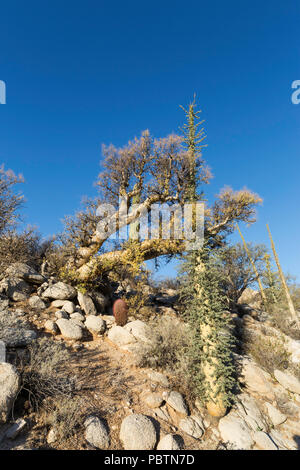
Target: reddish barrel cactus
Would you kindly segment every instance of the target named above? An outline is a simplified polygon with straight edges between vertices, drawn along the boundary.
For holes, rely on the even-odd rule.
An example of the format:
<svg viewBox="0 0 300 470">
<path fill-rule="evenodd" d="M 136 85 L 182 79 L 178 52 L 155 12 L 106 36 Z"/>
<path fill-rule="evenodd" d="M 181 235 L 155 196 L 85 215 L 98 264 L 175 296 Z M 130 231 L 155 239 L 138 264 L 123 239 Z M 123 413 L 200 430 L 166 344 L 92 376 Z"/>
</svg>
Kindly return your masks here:
<svg viewBox="0 0 300 470">
<path fill-rule="evenodd" d="M 128 318 L 128 307 L 125 301 L 121 299 L 118 299 L 114 302 L 113 307 L 113 314 L 115 318 L 116 324 L 116 325 L 120 326 L 124 326 L 127 322 Z"/>
</svg>

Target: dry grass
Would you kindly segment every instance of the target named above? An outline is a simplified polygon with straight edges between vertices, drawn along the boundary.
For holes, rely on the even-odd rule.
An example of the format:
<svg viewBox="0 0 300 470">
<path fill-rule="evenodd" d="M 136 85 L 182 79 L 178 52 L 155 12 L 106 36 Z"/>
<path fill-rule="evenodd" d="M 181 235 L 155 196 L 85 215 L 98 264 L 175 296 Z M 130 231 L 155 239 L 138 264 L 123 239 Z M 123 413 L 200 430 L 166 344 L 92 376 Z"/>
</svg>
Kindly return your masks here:
<svg viewBox="0 0 300 470">
<path fill-rule="evenodd" d="M 283 343 L 280 339 L 272 337 L 265 337 L 261 335 L 255 335 L 254 337 L 247 335 L 244 337 L 243 348 L 244 352 L 252 356 L 256 363 L 269 373 L 273 374 L 275 369 L 283 370 L 287 368 L 289 364 L 289 358 L 290 354 L 288 352 L 285 348 Z"/>
</svg>

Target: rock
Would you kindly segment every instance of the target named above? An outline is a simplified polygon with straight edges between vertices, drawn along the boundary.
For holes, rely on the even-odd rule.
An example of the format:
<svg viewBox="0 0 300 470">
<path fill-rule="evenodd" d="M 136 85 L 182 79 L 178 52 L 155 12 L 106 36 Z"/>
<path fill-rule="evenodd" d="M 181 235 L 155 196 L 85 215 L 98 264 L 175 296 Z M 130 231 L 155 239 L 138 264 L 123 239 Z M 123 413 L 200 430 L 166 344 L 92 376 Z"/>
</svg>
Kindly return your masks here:
<svg viewBox="0 0 300 470">
<path fill-rule="evenodd" d="M 122 346 L 134 343 L 136 342 L 136 340 L 132 334 L 122 327 L 120 326 L 114 326 L 109 330 L 108 335 L 108 339 L 118 346 Z"/>
<path fill-rule="evenodd" d="M 244 393 L 244 394 L 239 395 L 238 399 L 239 401 L 237 404 L 237 414 L 246 422 L 250 429 L 254 431 L 258 429 L 265 431 L 267 430 L 267 427 L 260 410 L 254 398 Z"/>
<path fill-rule="evenodd" d="M 285 450 L 287 449 L 292 450 L 296 450 L 299 448 L 298 447 L 296 440 L 297 435 L 290 438 L 284 435 L 279 431 L 274 429 L 272 429 L 269 434 L 271 438 L 274 442 L 279 448 L 281 450 Z"/>
<path fill-rule="evenodd" d="M 65 301 L 62 306 L 62 310 L 63 310 L 69 314 L 73 314 L 75 310 L 75 304 L 71 301 Z"/>
<path fill-rule="evenodd" d="M 8 267 L 5 272 L 5 276 L 8 277 L 22 279 L 30 283 L 37 284 L 41 284 L 45 282 L 45 277 L 38 273 L 31 267 L 24 263 L 18 262 L 17 262 Z"/>
<path fill-rule="evenodd" d="M 94 302 L 95 306 L 97 310 L 98 311 L 102 313 L 106 311 L 105 310 L 108 306 L 109 302 L 108 300 L 102 293 L 98 292 L 93 292 L 92 295 L 92 299 Z"/>
<path fill-rule="evenodd" d="M 238 300 L 238 304 L 246 304 L 253 308 L 254 309 L 261 309 L 262 303 L 260 292 L 256 290 L 254 290 L 250 288 L 246 288 Z"/>
<path fill-rule="evenodd" d="M 125 329 L 131 333 L 137 340 L 148 343 L 152 341 L 151 340 L 152 334 L 151 329 L 147 324 L 140 320 L 137 320 L 130 322 L 125 325 L 124 328 Z"/>
<path fill-rule="evenodd" d="M 170 391 L 172 392 L 164 392 L 163 397 L 168 405 L 176 411 L 182 415 L 188 415 L 188 408 L 183 397 L 180 393 L 175 391 Z"/>
<path fill-rule="evenodd" d="M 150 371 L 149 370 L 148 375 L 149 378 L 152 382 L 157 383 L 165 387 L 167 387 L 169 386 L 169 382 L 167 377 L 163 374 L 155 371 Z"/>
<path fill-rule="evenodd" d="M 76 297 L 77 291 L 73 287 L 66 284 L 62 282 L 58 282 L 49 287 L 42 293 L 42 297 L 44 298 L 48 298 L 56 300 L 71 300 Z"/>
<path fill-rule="evenodd" d="M 288 373 L 283 372 L 278 370 L 274 370 L 274 375 L 278 382 L 287 390 L 293 393 L 295 393 L 300 394 L 300 381 L 294 376 Z"/>
<path fill-rule="evenodd" d="M 89 295 L 80 293 L 79 290 L 77 296 L 79 304 L 81 308 L 85 313 L 87 315 L 92 315 L 96 316 L 97 315 L 97 311 L 92 299 Z"/>
<path fill-rule="evenodd" d="M 29 329 L 21 328 L 8 327 L 0 331 L 0 339 L 5 343 L 7 347 L 23 347 L 28 345 L 38 337 L 35 331 Z"/>
<path fill-rule="evenodd" d="M 273 425 L 276 426 L 281 424 L 285 422 L 287 418 L 287 416 L 282 413 L 270 403 L 266 402 L 265 405 L 267 409 L 268 413 L 268 414 Z"/>
<path fill-rule="evenodd" d="M 51 428 L 47 436 L 47 440 L 46 438 L 48 444 L 50 445 L 56 442 L 58 439 L 57 431 L 53 428 Z"/>
<path fill-rule="evenodd" d="M 179 425 L 179 429 L 180 429 L 187 434 L 196 439 L 200 439 L 204 433 L 203 424 L 199 418 L 196 421 L 195 418 L 191 416 L 180 420 Z M 202 426 L 200 424 L 201 422 Z"/>
<path fill-rule="evenodd" d="M 0 284 L 0 293 L 6 293 L 6 294 L 11 300 L 16 301 L 25 301 L 30 295 L 32 290 L 29 284 L 23 280 L 21 279 L 11 278 L 7 278 L 9 279 L 4 279 Z"/>
<path fill-rule="evenodd" d="M 69 317 L 68 313 L 63 310 L 58 310 L 60 311 L 55 312 L 55 315 L 57 319 L 69 319 Z"/>
<path fill-rule="evenodd" d="M 25 419 L 20 418 L 16 420 L 8 430 L 6 433 L 5 437 L 12 440 L 16 438 L 24 429 L 26 427 L 27 423 Z"/>
<path fill-rule="evenodd" d="M 120 430 L 120 439 L 122 443 L 125 450 L 153 450 L 155 447 L 157 441 L 157 437 L 155 428 L 153 422 L 147 417 L 141 414 L 133 414 L 126 417 L 122 422 Z"/>
<path fill-rule="evenodd" d="M 14 366 L 8 363 L 0 363 L 0 422 L 5 423 L 8 417 L 17 394 L 19 389 L 20 381 L 19 375 L 17 371 Z"/>
<path fill-rule="evenodd" d="M 54 334 L 58 333 L 58 327 L 55 322 L 51 321 L 52 320 L 47 320 L 44 325 L 45 330 L 50 332 Z"/>
<path fill-rule="evenodd" d="M 157 446 L 157 450 L 181 450 L 182 448 L 182 439 L 181 437 L 176 435 L 169 434 L 165 436 L 159 441 L 159 442 Z"/>
<path fill-rule="evenodd" d="M 167 409 L 166 406 L 162 406 L 164 407 L 154 409 L 153 412 L 154 416 L 164 421 L 169 422 L 171 419 Z"/>
<path fill-rule="evenodd" d="M 47 307 L 46 306 L 42 299 L 40 299 L 40 297 L 36 295 L 34 295 L 29 298 L 28 302 L 31 308 L 32 307 L 34 309 L 43 310 Z"/>
<path fill-rule="evenodd" d="M 75 320 L 79 320 L 77 321 L 84 322 L 85 320 L 85 316 L 82 314 L 78 312 L 73 312 L 75 313 L 70 314 L 70 318 L 74 321 Z"/>
<path fill-rule="evenodd" d="M 102 334 L 104 333 L 106 329 L 106 325 L 104 320 L 98 316 L 92 315 L 90 315 L 86 317 L 85 326 L 88 330 L 95 333 Z"/>
<path fill-rule="evenodd" d="M 220 419 L 218 427 L 220 432 L 221 437 L 224 443 L 229 445 L 232 448 L 236 450 L 250 450 L 254 442 L 251 435 L 250 430 L 246 424 L 243 419 L 233 412 L 230 412 L 228 415 Z"/>
<path fill-rule="evenodd" d="M 147 393 L 142 396 L 142 399 L 148 407 L 153 408 L 158 408 L 163 404 L 163 400 L 159 393 Z"/>
<path fill-rule="evenodd" d="M 54 308 L 62 308 L 66 301 L 67 300 L 55 300 L 53 301 L 52 301 L 50 306 Z"/>
<path fill-rule="evenodd" d="M 94 447 L 100 449 L 108 449 L 110 443 L 109 434 L 105 425 L 102 420 L 95 416 L 91 416 L 86 419 L 84 424 L 85 428 L 85 438 L 88 443 Z"/>
<path fill-rule="evenodd" d="M 277 446 L 268 434 L 262 431 L 256 431 L 253 436 L 254 440 L 258 447 L 262 449 L 263 450 L 278 450 L 278 448 Z"/>
<path fill-rule="evenodd" d="M 251 391 L 255 392 L 267 398 L 274 399 L 274 393 L 271 386 L 269 382 L 266 378 L 266 374 L 260 368 L 247 358 L 244 358 L 242 364 L 242 373 L 246 387 Z"/>
<path fill-rule="evenodd" d="M 83 331 L 81 327 L 76 324 L 71 320 L 69 320 L 61 318 L 56 321 L 56 323 L 63 337 L 67 339 L 71 339 L 78 340 L 82 339 L 83 335 Z"/>
</svg>

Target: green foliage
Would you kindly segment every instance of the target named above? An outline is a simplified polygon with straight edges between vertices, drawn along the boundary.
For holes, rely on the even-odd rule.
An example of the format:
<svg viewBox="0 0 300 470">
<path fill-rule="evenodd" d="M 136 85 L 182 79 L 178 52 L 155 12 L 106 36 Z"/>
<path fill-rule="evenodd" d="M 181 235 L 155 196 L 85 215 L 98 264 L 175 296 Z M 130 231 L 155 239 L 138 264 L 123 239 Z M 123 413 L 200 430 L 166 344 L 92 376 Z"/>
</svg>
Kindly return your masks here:
<svg viewBox="0 0 300 470">
<path fill-rule="evenodd" d="M 187 350 L 187 354 L 190 358 L 189 364 L 191 376 L 199 399 L 203 402 L 214 401 L 217 396 L 221 394 L 224 405 L 230 405 L 234 398 L 233 391 L 236 384 L 235 369 L 232 358 L 232 350 L 234 343 L 230 330 L 230 319 L 224 311 L 227 305 L 221 286 L 223 280 L 216 260 L 205 247 L 201 252 L 192 252 L 188 254 L 182 270 L 185 275 L 181 294 L 182 299 L 186 305 L 186 317 L 189 323 L 192 336 L 192 340 Z M 215 386 L 213 390 L 205 374 L 205 369 L 208 365 L 214 370 L 213 379 Z M 210 331 L 207 336 L 203 335 L 203 330 L 207 325 Z M 204 268 L 199 270 L 199 262 Z"/>
</svg>

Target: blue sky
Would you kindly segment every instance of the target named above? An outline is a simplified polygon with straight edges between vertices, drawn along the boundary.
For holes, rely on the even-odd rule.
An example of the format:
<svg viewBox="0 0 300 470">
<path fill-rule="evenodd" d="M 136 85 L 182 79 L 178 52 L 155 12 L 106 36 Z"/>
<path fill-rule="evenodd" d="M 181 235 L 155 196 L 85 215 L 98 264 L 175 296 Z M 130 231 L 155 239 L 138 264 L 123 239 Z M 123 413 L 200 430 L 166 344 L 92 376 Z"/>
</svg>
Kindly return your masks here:
<svg viewBox="0 0 300 470">
<path fill-rule="evenodd" d="M 12 0 L 1 4 L 0 29 L 0 78 L 7 84 L 7 105 L 0 105 L 0 161 L 16 172 L 22 172 L 27 182 L 23 188 L 27 201 L 25 209 L 26 222 L 37 225 L 44 236 L 61 230 L 60 219 L 78 209 L 82 195 L 95 195 L 93 184 L 100 170 L 101 143 L 122 145 L 146 128 L 155 136 L 163 136 L 178 129 L 184 117 L 178 105 L 188 103 L 196 91 L 205 121 L 208 147 L 203 154 L 215 176 L 207 191 L 210 201 L 225 183 L 236 189 L 246 186 L 260 194 L 265 201 L 259 209 L 258 221 L 252 228 L 242 228 L 246 239 L 258 243 L 268 243 L 265 223 L 269 222 L 284 269 L 300 277 L 299 240 L 300 106 L 291 103 L 291 83 L 300 78 L 300 3 L 289 0 L 282 2 L 249 0 L 187 1 L 116 2 L 66 0 L 49 2 Z M 169 267 L 162 274 L 171 272 Z"/>
</svg>

